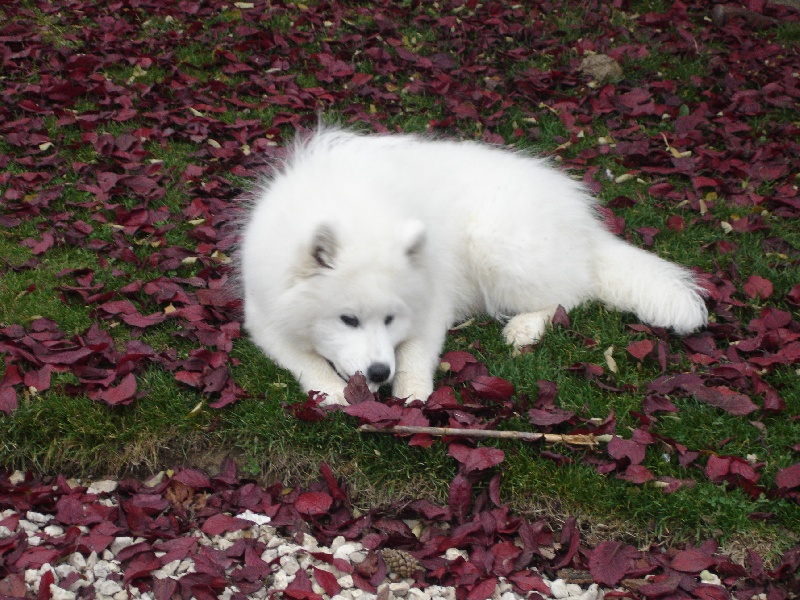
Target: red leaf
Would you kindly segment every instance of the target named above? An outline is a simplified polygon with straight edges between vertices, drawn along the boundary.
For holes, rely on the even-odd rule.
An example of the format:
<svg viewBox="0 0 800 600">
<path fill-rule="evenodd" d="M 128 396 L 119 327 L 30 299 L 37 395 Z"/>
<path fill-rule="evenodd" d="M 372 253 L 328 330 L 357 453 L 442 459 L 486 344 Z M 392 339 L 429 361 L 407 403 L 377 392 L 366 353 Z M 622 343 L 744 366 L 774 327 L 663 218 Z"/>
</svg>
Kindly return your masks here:
<svg viewBox="0 0 800 600">
<path fill-rule="evenodd" d="M 442 356 L 440 363 L 448 365 L 448 370 L 452 372 L 457 373 L 464 369 L 467 364 L 473 363 L 477 363 L 478 361 L 476 357 L 469 353 L 464 351 L 451 351 Z"/>
<path fill-rule="evenodd" d="M 651 353 L 654 347 L 654 343 L 650 339 L 646 339 L 634 342 L 631 342 L 626 349 L 632 356 L 641 361 L 648 355 Z"/>
<path fill-rule="evenodd" d="M 341 410 L 349 415 L 354 416 L 367 423 L 375 425 L 390 425 L 395 424 L 403 417 L 403 408 L 398 406 L 388 406 L 380 402 L 373 400 L 367 400 L 357 404 L 345 406 Z"/>
<path fill-rule="evenodd" d="M 345 398 L 350 405 L 355 405 L 370 401 L 374 401 L 375 395 L 369 389 L 366 378 L 362 373 L 358 372 L 351 376 L 344 390 L 344 394 Z"/>
<path fill-rule="evenodd" d="M 253 524 L 251 521 L 230 516 L 222 513 L 219 513 L 207 519 L 201 528 L 201 532 L 211 536 L 220 535 L 226 532 L 249 529 Z"/>
<path fill-rule="evenodd" d="M 302 514 L 312 516 L 316 516 L 324 514 L 329 510 L 333 502 L 333 498 L 328 494 L 324 492 L 307 492 L 300 495 L 294 502 L 294 506 L 297 511 Z"/>
<path fill-rule="evenodd" d="M 55 583 L 55 576 L 52 569 L 49 569 L 43 573 L 39 582 L 39 588 L 37 596 L 37 600 L 50 600 L 52 597 L 50 586 Z"/>
<path fill-rule="evenodd" d="M 642 465 L 630 465 L 626 470 L 624 474 L 620 475 L 620 478 L 635 484 L 642 484 L 654 480 L 655 478 L 651 471 Z"/>
<path fill-rule="evenodd" d="M 733 415 L 747 415 L 759 409 L 758 406 L 753 403 L 748 396 L 734 391 L 725 386 L 711 387 L 706 387 L 702 385 L 690 386 L 687 390 L 697 399 L 713 406 L 720 408 Z"/>
<path fill-rule="evenodd" d="M 493 573 L 502 576 L 506 576 L 512 572 L 516 558 L 521 554 L 522 549 L 511 541 L 505 541 L 494 545 L 491 549 L 491 553 L 494 558 Z"/>
<path fill-rule="evenodd" d="M 606 541 L 600 543 L 591 553 L 589 564 L 590 572 L 595 581 L 606 586 L 615 586 L 634 565 L 634 561 L 638 558 L 639 554 L 635 547 L 614 541 Z"/>
<path fill-rule="evenodd" d="M 31 248 L 34 255 L 39 255 L 44 253 L 51 248 L 54 244 L 55 240 L 53 235 L 49 232 L 45 232 L 42 236 L 42 240 L 33 244 Z"/>
<path fill-rule="evenodd" d="M 76 498 L 68 496 L 62 496 L 58 501 L 56 505 L 57 514 L 55 519 L 60 523 L 67 525 L 86 525 L 86 515 L 84 505 Z"/>
<path fill-rule="evenodd" d="M 646 446 L 633 441 L 614 436 L 609 442 L 607 448 L 609 455 L 618 460 L 626 458 L 634 465 L 640 464 L 645 459 Z"/>
<path fill-rule="evenodd" d="M 485 600 L 492 597 L 497 586 L 497 578 L 491 577 L 474 586 L 467 596 L 468 600 Z"/>
<path fill-rule="evenodd" d="M 543 409 L 533 408 L 528 411 L 529 420 L 531 423 L 540 427 L 556 425 L 568 421 L 574 417 L 574 413 L 570 411 L 565 410 L 554 407 Z"/>
<path fill-rule="evenodd" d="M 491 468 L 503 462 L 505 456 L 503 451 L 499 449 L 486 447 L 472 448 L 456 443 L 451 443 L 447 452 L 463 465 L 466 474 Z"/>
<path fill-rule="evenodd" d="M 510 576 L 508 579 L 523 592 L 536 591 L 545 597 L 551 597 L 551 592 L 550 588 L 539 575 L 518 573 Z"/>
<path fill-rule="evenodd" d="M 133 401 L 137 388 L 136 380 L 133 374 L 129 373 L 122 380 L 118 386 L 109 388 L 98 393 L 96 398 L 112 406 L 129 404 Z"/>
<path fill-rule="evenodd" d="M 313 567 L 314 576 L 319 585 L 325 590 L 326 594 L 331 597 L 337 595 L 342 590 L 336 578 L 331 572 L 321 569 L 317 567 Z"/>
<path fill-rule="evenodd" d="M 497 377 L 479 375 L 471 380 L 470 385 L 479 397 L 502 402 L 510 399 L 514 392 L 514 386 L 507 380 Z"/>
<path fill-rule="evenodd" d="M 169 578 L 159 578 L 155 577 L 152 582 L 153 588 L 153 593 L 156 600 L 170 600 L 174 595 L 177 589 L 178 584 L 177 580 Z"/>
<path fill-rule="evenodd" d="M 683 218 L 679 215 L 671 215 L 666 221 L 667 228 L 674 231 L 679 232 L 683 231 L 685 227 L 685 223 Z"/>
<path fill-rule="evenodd" d="M 777 486 L 781 489 L 788 490 L 800 486 L 800 463 L 795 464 L 780 470 L 776 475 L 775 481 Z"/>
<path fill-rule="evenodd" d="M 669 566 L 678 571 L 690 573 L 698 573 L 708 568 L 716 562 L 711 556 L 696 549 L 687 549 L 676 554 Z"/>
<path fill-rule="evenodd" d="M 11 387 L 0 387 L 0 411 L 10 415 L 17 407 L 18 400 L 17 399 L 17 395 L 15 389 Z"/>
<path fill-rule="evenodd" d="M 4 596 L 11 598 L 24 598 L 26 594 L 25 578 L 23 573 L 14 573 L 8 575 L 2 579 L 0 579 L 0 597 Z"/>
<path fill-rule="evenodd" d="M 26 373 L 24 377 L 24 382 L 25 386 L 35 388 L 39 393 L 49 389 L 51 381 L 52 367 L 48 364 L 38 370 Z"/>
<path fill-rule="evenodd" d="M 748 297 L 753 298 L 765 299 L 772 295 L 773 291 L 773 286 L 770 281 L 757 275 L 751 275 L 748 279 L 743 288 Z"/>
<path fill-rule="evenodd" d="M 175 473 L 172 479 L 196 490 L 203 488 L 212 488 L 212 483 L 206 474 L 196 469 L 186 468 Z"/>
<path fill-rule="evenodd" d="M 716 455 L 711 455 L 708 460 L 705 471 L 707 476 L 713 481 L 720 479 L 730 472 L 730 457 L 720 457 Z"/>
<path fill-rule="evenodd" d="M 347 495 L 336 480 L 334 476 L 331 468 L 327 463 L 323 463 L 320 468 L 320 472 L 326 481 L 331 496 L 335 499 L 345 501 L 347 500 Z"/>
<path fill-rule="evenodd" d="M 456 517 L 458 521 L 463 521 L 469 509 L 471 502 L 472 486 L 468 479 L 463 475 L 459 473 L 450 483 L 448 498 L 448 506 Z"/>
<path fill-rule="evenodd" d="M 788 302 L 796 306 L 800 306 L 800 284 L 797 284 L 787 293 L 786 298 Z"/>
</svg>

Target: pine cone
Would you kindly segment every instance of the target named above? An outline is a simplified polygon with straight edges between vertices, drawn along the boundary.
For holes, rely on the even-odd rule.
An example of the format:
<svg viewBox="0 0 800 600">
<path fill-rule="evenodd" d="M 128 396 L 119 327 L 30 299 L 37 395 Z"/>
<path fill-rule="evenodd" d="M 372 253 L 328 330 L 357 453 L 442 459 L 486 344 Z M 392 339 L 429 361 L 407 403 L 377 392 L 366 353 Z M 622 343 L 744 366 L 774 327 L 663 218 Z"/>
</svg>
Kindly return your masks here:
<svg viewBox="0 0 800 600">
<path fill-rule="evenodd" d="M 422 568 L 417 559 L 407 552 L 402 550 L 392 549 L 384 549 L 381 553 L 389 573 L 394 573 L 401 578 L 409 578 L 413 577 L 416 571 Z"/>
</svg>

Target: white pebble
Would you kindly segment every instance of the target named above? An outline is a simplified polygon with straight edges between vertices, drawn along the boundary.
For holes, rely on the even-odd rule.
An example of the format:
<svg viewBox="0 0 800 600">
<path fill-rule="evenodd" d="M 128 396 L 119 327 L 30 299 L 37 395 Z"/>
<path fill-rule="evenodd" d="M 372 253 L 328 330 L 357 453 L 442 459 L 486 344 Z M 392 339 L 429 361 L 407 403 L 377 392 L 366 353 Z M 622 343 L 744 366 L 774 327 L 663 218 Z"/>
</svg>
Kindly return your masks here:
<svg viewBox="0 0 800 600">
<path fill-rule="evenodd" d="M 314 552 L 319 549 L 317 540 L 312 536 L 304 532 L 302 540 L 302 547 L 306 550 L 310 552 Z"/>
<path fill-rule="evenodd" d="M 579 585 L 575 584 L 567 584 L 566 586 L 567 592 L 570 597 L 580 597 L 583 593 L 583 589 Z"/>
<path fill-rule="evenodd" d="M 410 588 L 407 597 L 413 600 L 431 600 L 431 596 L 425 591 L 421 590 L 417 588 Z"/>
<path fill-rule="evenodd" d="M 342 589 L 351 589 L 354 585 L 353 580 L 351 575 L 346 574 L 341 577 L 337 579 L 337 582 Z"/>
<path fill-rule="evenodd" d="M 133 545 L 134 541 L 134 537 L 116 537 L 111 543 L 110 548 L 111 554 L 115 556 L 123 549 Z"/>
<path fill-rule="evenodd" d="M 330 548 L 331 552 L 335 552 L 338 548 L 346 542 L 345 538 L 342 536 L 336 536 L 332 542 L 331 541 Z"/>
<path fill-rule="evenodd" d="M 349 559 L 351 555 L 361 550 L 364 547 L 359 543 L 351 542 L 340 545 L 333 553 L 334 558 L 345 559 L 345 560 Z"/>
<path fill-rule="evenodd" d="M 260 514 L 252 512 L 249 509 L 236 516 L 239 518 L 247 520 L 257 524 L 258 525 L 264 525 L 271 522 L 271 518 L 265 515 Z"/>
<path fill-rule="evenodd" d="M 218 537 L 213 540 L 213 546 L 217 549 L 223 551 L 223 552 L 227 550 L 235 544 L 235 541 L 221 537 Z"/>
<path fill-rule="evenodd" d="M 349 560 L 353 565 L 357 565 L 364 561 L 369 553 L 365 550 L 359 550 L 349 554 Z"/>
<path fill-rule="evenodd" d="M 40 579 L 42 574 L 39 570 L 35 569 L 27 569 L 24 574 L 25 580 L 26 585 L 32 587 L 34 591 L 37 591 Z"/>
<path fill-rule="evenodd" d="M 176 575 L 181 575 L 187 573 L 191 573 L 195 571 L 193 559 L 187 558 L 181 561 L 178 566 L 176 570 Z"/>
<path fill-rule="evenodd" d="M 53 519 L 53 515 L 47 515 L 33 511 L 28 511 L 26 514 L 26 519 L 31 522 L 39 524 L 44 524 L 48 522 Z"/>
<path fill-rule="evenodd" d="M 265 561 L 265 562 L 269 563 L 278 557 L 277 549 L 273 548 L 264 551 L 261 556 L 261 560 Z"/>
<path fill-rule="evenodd" d="M 99 495 L 99 494 L 112 492 L 116 490 L 118 486 L 117 482 L 113 480 L 102 480 L 91 483 L 87 490 L 87 493 Z"/>
<path fill-rule="evenodd" d="M 295 557 L 289 555 L 285 555 L 281 557 L 280 562 L 282 568 L 285 573 L 290 576 L 294 576 L 300 569 L 300 565 Z"/>
<path fill-rule="evenodd" d="M 18 529 L 25 531 L 29 535 L 36 534 L 39 530 L 39 526 L 32 522 L 24 519 L 20 519 L 18 523 Z"/>
<path fill-rule="evenodd" d="M 282 570 L 280 570 L 275 573 L 273 577 L 272 588 L 276 590 L 281 590 L 285 589 L 294 578 L 294 575 L 290 576 Z"/>
<path fill-rule="evenodd" d="M 258 527 L 258 532 L 257 536 L 259 541 L 266 544 L 276 537 L 277 530 L 273 527 L 266 525 L 262 525 Z"/>
<path fill-rule="evenodd" d="M 468 560 L 469 556 L 467 551 L 454 548 L 449 548 L 445 553 L 445 558 L 450 561 L 455 560 L 459 558 L 463 558 L 464 560 Z"/>
<path fill-rule="evenodd" d="M 44 528 L 44 533 L 51 537 L 59 537 L 63 535 L 64 531 L 63 527 L 56 525 L 49 525 Z"/>
<path fill-rule="evenodd" d="M 112 562 L 105 560 L 99 560 L 92 568 L 92 570 L 96 579 L 105 579 L 112 573 L 119 571 L 119 566 Z M 111 595 L 117 592 L 110 592 L 105 595 Z"/>
<path fill-rule="evenodd" d="M 10 537 L 13 533 L 8 527 L 4 526 L 0 526 L 0 539 L 2 539 Z"/>
<path fill-rule="evenodd" d="M 604 594 L 599 588 L 597 584 L 592 584 L 587 590 L 582 592 L 581 596 L 578 596 L 578 600 L 602 600 Z"/>
<path fill-rule="evenodd" d="M 455 588 L 450 587 L 438 586 L 429 586 L 426 590 L 432 598 L 436 598 L 438 600 L 456 600 Z"/>
<path fill-rule="evenodd" d="M 152 575 L 160 579 L 164 579 L 173 575 L 174 575 L 179 566 L 181 561 L 178 558 L 166 564 L 159 569 L 153 571 Z"/>
<path fill-rule="evenodd" d="M 401 581 L 390 583 L 388 587 L 390 592 L 396 597 L 400 597 L 405 596 L 408 592 L 410 588 L 409 582 Z"/>
<path fill-rule="evenodd" d="M 76 593 L 62 588 L 55 584 L 50 584 L 50 591 L 52 600 L 73 600 L 77 597 Z"/>
<path fill-rule="evenodd" d="M 101 594 L 107 596 L 113 596 L 119 592 L 124 591 L 120 585 L 115 581 L 106 579 L 95 583 L 94 588 L 97 594 Z"/>
<path fill-rule="evenodd" d="M 15 471 L 9 478 L 9 484 L 16 485 L 25 481 L 25 474 L 21 471 Z"/>
<path fill-rule="evenodd" d="M 70 585 L 69 590 L 77 593 L 81 588 L 92 586 L 92 582 L 88 581 L 88 579 L 78 578 Z"/>
<path fill-rule="evenodd" d="M 292 554 L 300 548 L 294 544 L 285 543 L 278 546 L 277 549 L 278 555 L 281 556 L 285 555 Z"/>
<path fill-rule="evenodd" d="M 714 585 L 721 585 L 721 581 L 719 577 L 715 574 L 714 574 L 707 570 L 702 570 L 699 575 L 700 575 L 701 582 Z"/>
<path fill-rule="evenodd" d="M 566 598 L 570 595 L 567 590 L 567 585 L 563 579 L 557 579 L 550 583 L 551 593 L 553 597 L 559 599 Z"/>
<path fill-rule="evenodd" d="M 64 579 L 72 573 L 76 571 L 71 565 L 64 563 L 55 567 L 54 571 L 59 581 Z"/>
<path fill-rule="evenodd" d="M 229 531 L 224 534 L 224 539 L 234 542 L 245 537 L 245 530 L 235 530 L 233 531 Z M 216 544 L 218 538 L 216 537 L 211 541 Z"/>
</svg>

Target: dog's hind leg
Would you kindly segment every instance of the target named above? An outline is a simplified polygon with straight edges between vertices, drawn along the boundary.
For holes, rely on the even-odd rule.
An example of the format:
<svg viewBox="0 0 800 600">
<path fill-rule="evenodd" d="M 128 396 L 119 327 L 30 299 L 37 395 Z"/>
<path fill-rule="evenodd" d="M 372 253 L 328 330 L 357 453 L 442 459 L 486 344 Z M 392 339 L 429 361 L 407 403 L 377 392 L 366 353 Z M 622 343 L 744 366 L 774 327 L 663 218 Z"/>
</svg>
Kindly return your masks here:
<svg viewBox="0 0 800 600">
<path fill-rule="evenodd" d="M 544 334 L 546 329 L 551 322 L 557 307 L 549 307 L 542 310 L 518 314 L 510 319 L 503 329 L 503 334 L 505 341 L 516 349 L 531 345 L 538 343 Z"/>
</svg>

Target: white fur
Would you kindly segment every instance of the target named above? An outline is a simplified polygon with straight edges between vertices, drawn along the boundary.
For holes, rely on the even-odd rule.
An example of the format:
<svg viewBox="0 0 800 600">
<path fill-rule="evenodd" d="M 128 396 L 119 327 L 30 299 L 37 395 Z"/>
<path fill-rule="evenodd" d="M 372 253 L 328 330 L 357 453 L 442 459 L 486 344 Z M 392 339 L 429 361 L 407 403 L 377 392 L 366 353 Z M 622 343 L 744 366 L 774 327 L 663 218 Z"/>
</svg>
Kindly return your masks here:
<svg viewBox="0 0 800 600">
<path fill-rule="evenodd" d="M 394 396 L 426 399 L 432 390 L 433 377 L 447 328 L 457 320 L 482 313 L 509 320 L 503 332 L 507 342 L 518 347 L 539 341 L 559 304 L 568 310 L 589 299 L 599 299 L 611 307 L 636 313 L 644 321 L 685 334 L 706 324 L 707 314 L 701 290 L 690 271 L 630 245 L 608 232 L 597 217 L 593 202 L 581 185 L 540 159 L 477 143 L 429 140 L 406 135 L 364 136 L 336 129 L 322 129 L 307 140 L 298 142 L 284 165 L 261 190 L 242 234 L 241 263 L 246 328 L 255 342 L 278 363 L 292 372 L 304 389 L 327 393 L 329 402 L 343 403 L 344 380 L 358 371 L 392 381 Z M 374 391 L 382 382 L 370 381 Z"/>
</svg>

